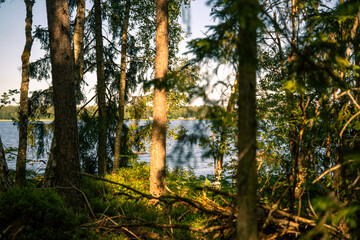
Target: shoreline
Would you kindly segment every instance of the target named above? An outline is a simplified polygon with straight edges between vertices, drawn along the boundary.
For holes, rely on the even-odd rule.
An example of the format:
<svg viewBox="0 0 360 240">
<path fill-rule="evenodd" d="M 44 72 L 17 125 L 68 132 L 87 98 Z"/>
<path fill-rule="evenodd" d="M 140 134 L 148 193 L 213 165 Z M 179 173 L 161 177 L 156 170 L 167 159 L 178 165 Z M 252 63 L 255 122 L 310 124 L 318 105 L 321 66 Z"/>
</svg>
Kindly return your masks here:
<svg viewBox="0 0 360 240">
<path fill-rule="evenodd" d="M 182 119 L 167 119 L 170 120 L 197 120 L 210 120 L 208 119 L 201 119 L 189 118 L 186 118 Z M 12 121 L 14 120 L 8 119 L 0 119 L 0 122 L 7 122 Z M 55 119 L 37 119 L 39 120 L 34 120 L 37 121 L 52 121 Z M 138 119 L 141 121 L 152 121 L 152 119 Z M 123 119 L 126 121 L 134 121 L 137 119 Z M 16 121 L 18 121 L 17 119 Z"/>
<path fill-rule="evenodd" d="M 10 122 L 11 120 L 11 122 L 14 120 L 10 119 L 0 119 L 0 122 Z M 37 119 L 39 120 L 34 120 L 37 121 L 52 121 L 55 119 Z M 17 119 L 16 121 L 18 121 Z"/>
</svg>

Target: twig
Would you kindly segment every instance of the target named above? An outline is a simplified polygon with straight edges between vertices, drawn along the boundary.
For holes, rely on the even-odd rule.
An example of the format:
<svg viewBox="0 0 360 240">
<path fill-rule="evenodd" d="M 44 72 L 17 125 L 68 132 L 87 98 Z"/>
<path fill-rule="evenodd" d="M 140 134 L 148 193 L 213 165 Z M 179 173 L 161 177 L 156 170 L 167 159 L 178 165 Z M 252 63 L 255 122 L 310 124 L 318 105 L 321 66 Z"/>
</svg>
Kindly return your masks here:
<svg viewBox="0 0 360 240">
<path fill-rule="evenodd" d="M 348 125 L 354 118 L 360 114 L 360 111 L 359 111 L 351 117 L 345 124 L 342 129 L 339 135 L 341 139 L 343 133 Z"/>
<path fill-rule="evenodd" d="M 0 239 L 5 235 L 8 230 L 12 228 L 12 227 L 11 223 L 1 234 L 0 232 Z"/>
<path fill-rule="evenodd" d="M 122 227 L 122 229 L 123 229 L 129 233 L 136 238 L 136 239 L 141 240 L 140 238 L 131 231 L 125 227 Z"/>
<path fill-rule="evenodd" d="M 273 211 L 285 217 L 291 218 L 297 222 L 299 222 L 315 227 L 316 225 L 315 221 L 305 218 L 295 215 L 293 215 L 284 211 L 275 209 L 277 210 L 275 210 Z M 323 224 L 324 227 L 330 230 L 346 239 L 348 239 L 350 240 L 351 238 L 349 234 L 344 234 L 336 228 L 327 224 Z M 267 210 L 271 210 L 271 207 L 269 207 L 265 205 L 261 205 L 261 207 Z"/>
<path fill-rule="evenodd" d="M 164 196 L 156 197 L 139 191 L 133 188 L 123 184 L 119 183 L 103 178 L 89 174 L 79 172 L 79 175 L 85 176 L 99 180 L 107 182 L 123 187 L 136 193 L 148 199 L 153 199 L 157 200 L 162 201 L 168 204 L 172 204 L 177 201 L 183 202 L 197 209 L 206 213 L 213 214 L 219 214 L 225 216 L 233 216 L 233 213 L 230 211 L 221 211 L 213 209 L 207 209 L 206 206 L 195 200 L 190 199 L 176 195 L 174 196 Z M 173 201 L 168 201 L 168 200 L 172 200 Z"/>
<path fill-rule="evenodd" d="M 182 217 L 188 213 L 189 212 L 191 211 L 189 210 L 186 211 L 176 219 L 179 221 L 180 221 Z"/>
<path fill-rule="evenodd" d="M 113 218 L 106 216 L 108 215 L 102 214 L 101 214 L 104 218 L 104 220 L 112 222 L 112 223 L 117 226 L 120 225 L 113 220 L 111 219 Z"/>
<path fill-rule="evenodd" d="M 83 197 L 87 205 L 87 208 L 88 206 L 90 212 L 94 219 L 97 219 L 88 200 L 84 192 L 82 191 L 74 185 L 69 181 L 68 181 L 69 183 L 72 187 L 73 188 L 82 194 Z"/>
<path fill-rule="evenodd" d="M 277 213 L 285 217 L 287 217 L 295 220 L 296 221 L 301 222 L 307 224 L 311 226 L 315 226 L 316 225 L 314 221 L 312 220 L 307 219 L 302 217 L 296 216 L 298 215 L 293 215 L 282 210 L 277 209 L 264 205 L 259 206 L 269 211 L 272 211 Z"/>
<path fill-rule="evenodd" d="M 351 159 L 347 161 L 342 164 L 338 164 L 335 166 L 327 170 L 313 181 L 312 184 L 316 183 L 318 181 L 328 173 L 335 170 L 339 168 L 343 165 L 349 163 L 354 162 L 354 160 L 351 160 Z M 358 112 L 359 114 L 360 112 L 360 111 Z"/>
<path fill-rule="evenodd" d="M 149 222 L 142 222 L 144 223 L 132 224 L 126 224 L 115 226 L 107 226 L 110 228 L 114 228 L 133 227 L 146 227 L 165 228 L 174 228 L 178 229 L 187 230 L 200 233 L 210 233 L 215 231 L 222 230 L 229 228 L 233 228 L 234 224 L 221 225 L 204 228 L 198 227 L 200 228 L 185 225 L 175 224 L 161 224 Z"/>
<path fill-rule="evenodd" d="M 311 203 L 309 192 L 307 194 L 308 199 L 308 203 L 311 210 L 314 215 L 315 218 L 318 218 L 318 216 L 313 208 L 312 204 Z"/>
<path fill-rule="evenodd" d="M 22 231 L 25 227 L 23 224 L 14 234 L 12 238 L 12 240 L 15 240 L 17 235 Z"/>
<path fill-rule="evenodd" d="M 77 115 L 92 101 L 97 95 L 96 93 L 92 98 L 88 101 L 77 111 Z"/>
<path fill-rule="evenodd" d="M 360 175 L 358 175 L 356 179 L 354 181 L 348 188 L 354 187 L 359 180 L 360 179 Z"/>
<path fill-rule="evenodd" d="M 347 92 L 346 90 L 346 92 L 351 99 L 355 106 L 359 109 L 360 109 L 360 107 L 358 103 L 352 95 L 349 89 Z"/>
</svg>

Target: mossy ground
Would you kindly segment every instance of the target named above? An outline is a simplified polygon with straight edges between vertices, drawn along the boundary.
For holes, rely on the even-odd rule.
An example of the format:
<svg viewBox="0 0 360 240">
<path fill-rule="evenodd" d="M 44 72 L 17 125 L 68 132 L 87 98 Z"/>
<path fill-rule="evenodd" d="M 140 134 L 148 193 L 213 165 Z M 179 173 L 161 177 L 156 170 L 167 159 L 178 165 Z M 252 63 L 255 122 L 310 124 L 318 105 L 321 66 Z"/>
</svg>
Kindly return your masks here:
<svg viewBox="0 0 360 240">
<path fill-rule="evenodd" d="M 132 239 L 138 236 L 149 239 L 155 238 L 206 239 L 213 239 L 214 234 L 201 234 L 182 229 L 167 227 L 159 227 L 159 225 L 178 225 L 196 227 L 201 227 L 209 225 L 209 216 L 181 201 L 175 201 L 159 202 L 155 205 L 149 203 L 149 199 L 140 194 L 118 185 L 84 176 L 82 180 L 82 190 L 88 201 L 82 210 L 76 212 L 66 207 L 64 201 L 54 190 L 35 188 L 36 181 L 32 181 L 33 187 L 22 189 L 14 188 L 0 195 L 0 230 L 3 234 L 3 239 L 12 239 L 16 233 L 16 239 Z M 131 167 L 121 168 L 117 173 L 106 175 L 105 179 L 128 186 L 147 195 L 149 191 L 149 164 L 136 162 L 131 163 Z M 195 200 L 202 196 L 203 192 L 194 189 L 204 186 L 204 178 L 199 178 L 186 171 L 179 170 L 167 173 L 167 186 L 176 196 L 187 197 Z M 91 214 L 90 207 L 96 217 Z M 215 199 L 216 195 L 208 197 Z M 120 227 L 116 228 L 117 223 Z"/>
</svg>

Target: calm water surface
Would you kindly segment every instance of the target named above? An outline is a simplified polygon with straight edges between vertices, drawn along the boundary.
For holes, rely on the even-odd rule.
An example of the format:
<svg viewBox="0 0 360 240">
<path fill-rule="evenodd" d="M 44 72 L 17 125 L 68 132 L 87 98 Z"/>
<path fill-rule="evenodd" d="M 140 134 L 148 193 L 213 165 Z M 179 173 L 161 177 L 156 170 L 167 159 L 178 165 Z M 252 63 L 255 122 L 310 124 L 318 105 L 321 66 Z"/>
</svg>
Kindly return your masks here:
<svg viewBox="0 0 360 240">
<path fill-rule="evenodd" d="M 195 175 L 202 175 L 213 174 L 213 157 L 203 157 L 207 150 L 201 147 L 197 143 L 193 144 L 181 142 L 168 137 L 167 142 L 167 165 L 171 170 L 177 167 L 195 171 Z M 211 131 L 209 127 L 211 123 L 210 121 L 192 120 L 172 120 L 170 124 L 170 128 L 174 128 L 178 126 L 182 126 L 191 134 L 211 136 Z M 0 121 L 0 135 L 5 148 L 14 148 L 18 146 L 18 130 L 16 125 L 15 127 L 11 121 Z M 28 168 L 42 172 L 45 168 L 45 164 L 41 162 L 33 162 L 28 164 Z M 6 157 L 10 169 L 15 169 L 16 163 L 16 157 L 12 154 L 7 153 Z M 150 162 L 150 150 L 148 147 L 145 154 L 139 154 L 139 161 Z M 35 149 L 28 148 L 27 159 L 36 159 Z M 47 152 L 41 160 L 47 160 L 48 154 Z M 51 141 L 48 141 L 47 149 L 49 149 Z M 227 157 L 224 161 L 228 161 L 230 157 Z M 130 121 L 125 124 L 129 125 Z M 151 146 L 149 142 L 147 146 Z"/>
</svg>

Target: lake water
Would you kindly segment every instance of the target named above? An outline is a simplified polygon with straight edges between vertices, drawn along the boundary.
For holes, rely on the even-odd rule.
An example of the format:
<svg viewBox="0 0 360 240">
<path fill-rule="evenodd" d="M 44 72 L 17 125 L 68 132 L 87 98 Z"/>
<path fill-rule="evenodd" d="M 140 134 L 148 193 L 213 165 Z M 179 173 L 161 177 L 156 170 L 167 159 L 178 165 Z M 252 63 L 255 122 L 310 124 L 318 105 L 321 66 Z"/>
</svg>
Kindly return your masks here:
<svg viewBox="0 0 360 240">
<path fill-rule="evenodd" d="M 180 142 L 172 138 L 168 137 L 167 142 L 167 165 L 170 170 L 178 167 L 188 170 L 194 170 L 196 175 L 202 175 L 213 174 L 213 157 L 204 157 L 204 155 L 208 150 L 201 147 L 197 143 L 193 144 Z M 188 132 L 188 134 L 202 135 L 210 137 L 212 135 L 210 128 L 211 121 L 201 120 L 172 120 L 170 123 L 170 128 L 174 128 L 178 126 L 184 127 Z M 10 121 L 0 121 L 0 134 L 4 147 L 8 149 L 11 148 L 16 148 L 18 145 L 18 128 Z M 6 158 L 8 161 L 8 165 L 10 169 L 15 169 L 16 163 L 16 156 L 17 152 L 7 153 Z M 29 162 L 27 168 L 42 172 L 45 168 L 45 164 L 42 162 Z M 138 159 L 141 161 L 150 162 L 150 150 L 146 149 L 145 154 L 140 154 Z M 28 148 L 27 157 L 29 159 L 36 159 L 36 155 L 34 149 Z M 47 152 L 41 160 L 47 160 L 48 154 Z M 49 149 L 50 143 L 52 141 L 48 141 L 45 149 Z M 230 160 L 230 157 L 225 157 L 225 162 Z M 125 123 L 129 125 L 130 121 Z M 147 144 L 149 147 L 150 143 Z M 143 122 L 139 124 L 145 123 Z"/>
</svg>

